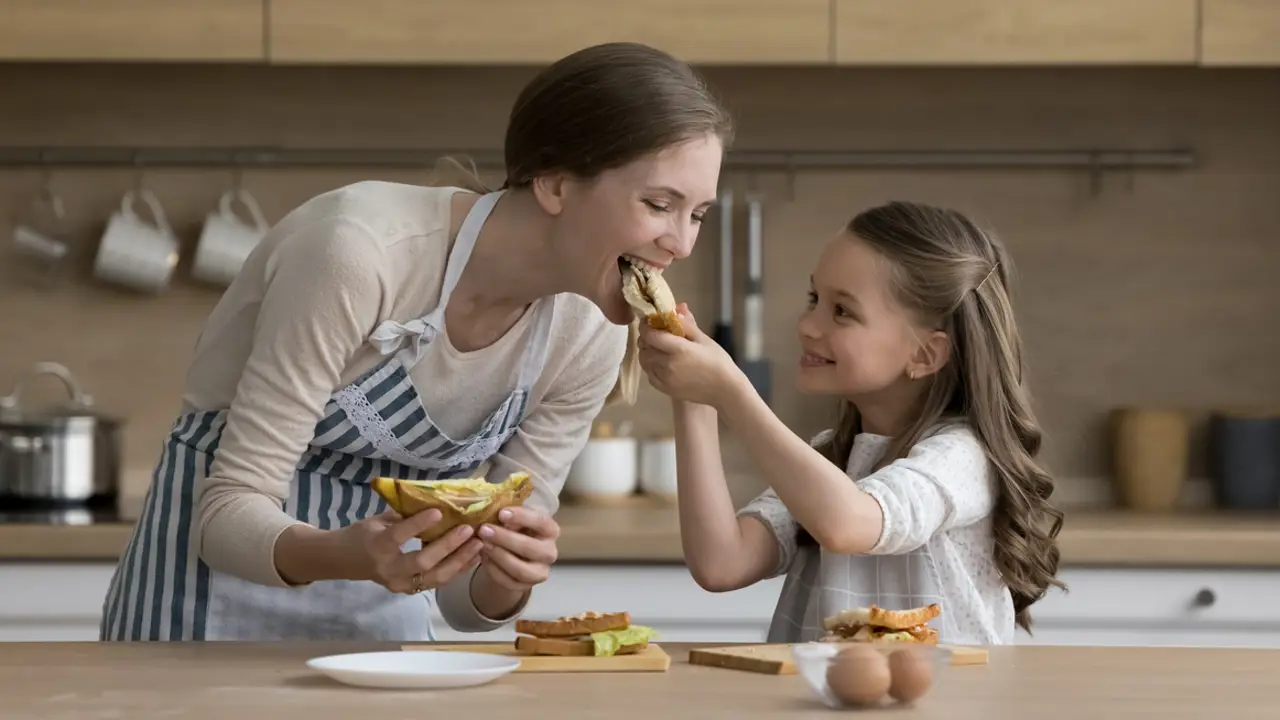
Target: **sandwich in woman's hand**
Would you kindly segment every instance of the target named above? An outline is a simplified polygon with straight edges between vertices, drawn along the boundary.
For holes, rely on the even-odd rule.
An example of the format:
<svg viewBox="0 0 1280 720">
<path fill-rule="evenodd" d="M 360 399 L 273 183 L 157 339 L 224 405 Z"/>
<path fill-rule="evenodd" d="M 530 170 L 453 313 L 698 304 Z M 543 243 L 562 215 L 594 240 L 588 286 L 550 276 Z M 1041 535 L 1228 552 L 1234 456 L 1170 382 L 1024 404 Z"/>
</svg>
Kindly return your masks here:
<svg viewBox="0 0 1280 720">
<path fill-rule="evenodd" d="M 676 309 L 676 303 L 672 292 L 663 277 L 660 269 L 637 260 L 621 258 L 619 262 L 623 283 L 623 295 L 627 302 L 638 312 L 644 315 L 650 326 L 656 329 L 664 330 L 679 337 L 686 337 Z"/>
<path fill-rule="evenodd" d="M 649 639 L 657 635 L 651 628 L 631 624 L 629 612 L 612 613 L 585 612 L 576 616 L 559 618 L 549 621 L 541 621 L 520 619 L 516 621 L 516 648 L 520 651 L 538 655 L 581 656 L 607 656 L 638 653 L 648 646 Z"/>
<path fill-rule="evenodd" d="M 434 541 L 458 525 L 468 525 L 478 529 L 482 524 L 495 522 L 498 514 L 504 508 L 522 505 L 532 494 L 534 485 L 528 472 L 511 473 L 506 480 L 499 483 L 490 483 L 483 477 L 436 480 L 412 480 L 377 477 L 372 482 L 373 489 L 391 508 L 404 517 L 409 517 L 431 509 L 439 509 L 443 515 L 441 520 L 417 536 L 424 542 Z"/>
<path fill-rule="evenodd" d="M 937 603 L 926 606 L 902 611 L 885 610 L 874 605 L 849 609 L 824 619 L 824 627 L 830 634 L 822 640 L 833 642 L 908 643 L 936 645 L 938 641 L 938 633 L 926 624 L 940 615 L 940 607 Z"/>
</svg>

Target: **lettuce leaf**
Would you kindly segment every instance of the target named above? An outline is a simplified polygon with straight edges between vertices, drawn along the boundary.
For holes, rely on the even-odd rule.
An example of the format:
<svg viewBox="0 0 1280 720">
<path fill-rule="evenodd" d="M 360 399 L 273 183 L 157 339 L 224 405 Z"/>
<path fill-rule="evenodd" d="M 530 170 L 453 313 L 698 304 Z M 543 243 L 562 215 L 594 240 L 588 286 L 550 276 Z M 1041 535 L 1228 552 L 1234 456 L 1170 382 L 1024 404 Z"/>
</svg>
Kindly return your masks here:
<svg viewBox="0 0 1280 720">
<path fill-rule="evenodd" d="M 597 632 L 590 635 L 594 645 L 594 656 L 611 656 L 617 653 L 622 647 L 645 643 L 658 635 L 651 628 L 637 625 L 632 625 L 625 629 Z"/>
</svg>

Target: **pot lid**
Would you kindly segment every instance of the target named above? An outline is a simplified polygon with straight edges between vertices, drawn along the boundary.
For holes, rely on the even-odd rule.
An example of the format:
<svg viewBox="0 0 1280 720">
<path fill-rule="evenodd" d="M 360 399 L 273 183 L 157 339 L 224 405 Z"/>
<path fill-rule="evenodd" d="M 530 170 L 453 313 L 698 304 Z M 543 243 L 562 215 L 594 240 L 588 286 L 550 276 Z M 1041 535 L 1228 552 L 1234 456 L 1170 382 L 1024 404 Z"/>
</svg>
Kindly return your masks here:
<svg viewBox="0 0 1280 720">
<path fill-rule="evenodd" d="M 0 397 L 0 421 L 11 423 L 44 423 L 77 418 L 86 418 L 114 422 L 114 418 L 99 412 L 93 405 L 93 397 L 82 391 L 68 369 L 60 364 L 51 362 L 42 362 L 36 364 L 30 373 L 18 381 L 12 393 L 6 396 Z M 68 401 L 60 405 L 32 410 L 24 408 L 21 403 L 21 397 L 27 385 L 33 380 L 44 375 L 51 375 L 60 379 L 70 397 Z"/>
</svg>

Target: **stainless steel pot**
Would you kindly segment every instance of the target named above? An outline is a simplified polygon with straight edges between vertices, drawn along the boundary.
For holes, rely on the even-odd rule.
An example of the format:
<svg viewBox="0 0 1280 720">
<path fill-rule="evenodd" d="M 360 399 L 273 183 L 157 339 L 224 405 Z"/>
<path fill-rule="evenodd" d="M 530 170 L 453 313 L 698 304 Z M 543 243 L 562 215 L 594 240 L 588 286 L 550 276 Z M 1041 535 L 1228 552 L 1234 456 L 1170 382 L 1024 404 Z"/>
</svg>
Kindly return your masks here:
<svg viewBox="0 0 1280 720">
<path fill-rule="evenodd" d="M 82 391 L 67 368 L 57 363 L 42 362 L 16 384 L 13 393 L 0 399 L 0 495 L 9 501 L 60 504 L 114 502 L 119 487 L 122 421 L 94 411 L 92 397 Z M 70 397 L 70 404 L 40 411 L 27 411 L 20 403 L 22 393 L 30 382 L 47 374 L 61 379 Z"/>
</svg>

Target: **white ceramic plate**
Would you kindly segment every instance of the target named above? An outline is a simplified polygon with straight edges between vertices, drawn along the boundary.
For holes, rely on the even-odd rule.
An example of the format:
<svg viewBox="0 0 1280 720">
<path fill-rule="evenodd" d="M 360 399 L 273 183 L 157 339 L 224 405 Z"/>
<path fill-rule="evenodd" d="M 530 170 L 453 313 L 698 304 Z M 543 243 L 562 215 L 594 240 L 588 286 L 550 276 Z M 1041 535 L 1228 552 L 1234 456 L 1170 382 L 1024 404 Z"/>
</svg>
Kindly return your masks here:
<svg viewBox="0 0 1280 720">
<path fill-rule="evenodd" d="M 518 658 L 489 654 L 448 651 L 388 651 L 337 655 L 314 658 L 308 661 L 307 666 L 343 683 L 362 687 L 435 689 L 466 687 L 482 685 L 513 671 L 521 664 Z"/>
</svg>

